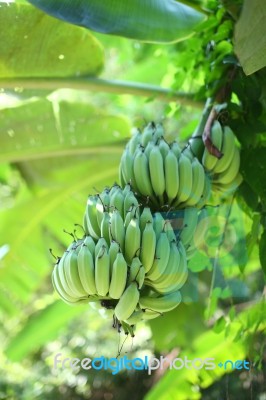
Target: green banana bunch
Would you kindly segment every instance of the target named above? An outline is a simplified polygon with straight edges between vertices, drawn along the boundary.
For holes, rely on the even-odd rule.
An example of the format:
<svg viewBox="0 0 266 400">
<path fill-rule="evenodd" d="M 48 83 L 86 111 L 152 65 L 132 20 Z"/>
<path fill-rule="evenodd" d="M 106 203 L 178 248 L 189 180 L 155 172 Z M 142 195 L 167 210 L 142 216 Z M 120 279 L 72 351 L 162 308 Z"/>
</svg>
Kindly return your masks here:
<svg viewBox="0 0 266 400">
<path fill-rule="evenodd" d="M 220 159 L 210 154 L 206 147 L 204 150 L 202 160 L 202 164 L 209 173 L 212 180 L 212 189 L 224 196 L 227 196 L 232 194 L 242 182 L 242 177 L 239 172 L 240 162 L 240 152 L 238 147 L 237 147 L 235 135 L 228 126 L 222 127 L 218 121 L 214 121 L 211 131 L 211 139 L 213 143 L 223 155 Z"/>
<path fill-rule="evenodd" d="M 68 248 L 60 259 L 56 262 L 52 275 L 52 280 L 55 290 L 64 301 L 71 305 L 84 302 L 102 302 L 103 306 L 115 309 L 115 315 L 122 319 L 123 315 L 129 316 L 135 310 L 139 296 L 139 289 L 143 284 L 145 275 L 145 271 L 140 261 L 137 273 L 128 282 L 129 269 L 128 265 L 123 255 L 120 251 L 120 247 L 113 242 L 108 246 L 104 238 L 99 239 L 97 243 L 90 236 L 86 236 L 78 242 L 73 242 Z M 130 304 L 129 311 L 123 310 L 129 299 Z M 133 300 L 137 296 L 135 304 L 131 298 L 131 292 L 135 293 Z M 131 312 L 132 307 L 134 308 Z"/>
<path fill-rule="evenodd" d="M 196 157 L 186 148 L 182 151 L 176 141 L 169 143 L 165 140 L 163 129 L 161 125 L 150 123 L 144 129 L 142 133 L 138 132 L 130 139 L 122 156 L 119 168 L 120 180 L 123 187 L 129 183 L 142 200 L 146 200 L 153 209 L 158 210 L 165 206 L 175 209 L 184 208 L 190 206 L 203 206 L 208 199 L 210 190 L 209 186 L 205 184 L 207 176 L 203 167 Z"/>
<path fill-rule="evenodd" d="M 115 184 L 112 188 L 106 187 L 103 192 L 97 195 L 88 196 L 88 199 L 84 216 L 84 229 L 86 234 L 96 239 L 104 237 L 108 245 L 114 240 L 118 241 L 123 246 L 123 239 L 124 234 L 121 230 L 121 226 L 129 211 L 131 211 L 133 206 L 135 207 L 134 212 L 139 217 L 139 204 L 137 199 L 131 189 L 130 185 L 126 185 L 123 190 L 119 185 Z"/>
</svg>

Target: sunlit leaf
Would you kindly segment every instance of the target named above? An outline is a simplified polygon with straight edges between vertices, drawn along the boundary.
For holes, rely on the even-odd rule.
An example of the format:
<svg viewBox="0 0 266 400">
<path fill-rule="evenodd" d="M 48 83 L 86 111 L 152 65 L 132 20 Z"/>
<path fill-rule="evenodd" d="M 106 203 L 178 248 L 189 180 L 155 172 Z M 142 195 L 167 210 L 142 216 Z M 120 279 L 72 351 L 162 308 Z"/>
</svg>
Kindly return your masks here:
<svg viewBox="0 0 266 400">
<path fill-rule="evenodd" d="M 265 4 L 264 0 L 244 0 L 241 16 L 235 28 L 235 51 L 246 74 L 249 75 L 266 66 L 266 17 Z"/>
<path fill-rule="evenodd" d="M 34 159 L 49 158 L 53 158 L 91 154 L 93 150 L 93 146 L 95 147 L 94 154 L 112 152 L 112 145 L 126 138 L 129 134 L 130 127 L 127 119 L 121 116 L 111 115 L 102 110 L 98 109 L 88 102 L 73 102 L 61 99 L 61 100 L 36 99 L 16 107 L 7 108 L 2 110 L 0 115 L 1 133 L 1 150 L 0 161 L 3 162 L 9 161 L 16 162 Z M 116 148 L 115 153 L 120 152 Z"/>
<path fill-rule="evenodd" d="M 0 27 L 1 25 L 0 38 L 1 45 L 0 54 L 0 77 L 60 77 L 90 75 L 96 75 L 102 70 L 104 58 L 102 46 L 89 32 L 79 27 L 69 25 L 52 18 L 33 7 L 28 4 L 20 4 L 0 2 L 1 11 L 0 14 Z"/>
</svg>

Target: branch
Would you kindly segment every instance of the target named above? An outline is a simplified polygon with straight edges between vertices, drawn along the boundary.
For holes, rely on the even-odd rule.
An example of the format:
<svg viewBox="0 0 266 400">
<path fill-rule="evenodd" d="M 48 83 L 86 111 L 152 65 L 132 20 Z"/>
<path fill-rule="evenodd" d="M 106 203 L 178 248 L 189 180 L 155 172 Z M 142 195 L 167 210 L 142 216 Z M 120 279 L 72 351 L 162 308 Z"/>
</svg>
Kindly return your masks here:
<svg viewBox="0 0 266 400">
<path fill-rule="evenodd" d="M 179 92 L 153 85 L 133 82 L 114 80 L 109 80 L 89 77 L 77 78 L 26 78 L 0 78 L 0 88 L 7 89 L 15 89 L 19 88 L 28 89 L 35 89 L 56 90 L 62 88 L 67 88 L 79 90 L 95 91 L 99 91 L 116 94 L 129 94 L 137 96 L 154 97 L 166 101 L 176 101 L 183 105 L 198 108 L 202 108 L 203 103 L 193 99 L 194 95 L 187 93 Z"/>
</svg>

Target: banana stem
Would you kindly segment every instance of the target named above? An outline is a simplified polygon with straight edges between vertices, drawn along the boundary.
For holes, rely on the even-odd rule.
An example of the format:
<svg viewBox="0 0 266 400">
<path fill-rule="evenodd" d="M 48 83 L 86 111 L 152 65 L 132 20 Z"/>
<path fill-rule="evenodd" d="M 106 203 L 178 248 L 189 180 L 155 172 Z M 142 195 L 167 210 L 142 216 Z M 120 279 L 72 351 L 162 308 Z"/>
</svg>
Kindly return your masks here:
<svg viewBox="0 0 266 400">
<path fill-rule="evenodd" d="M 208 98 L 206 101 L 205 105 L 200 121 L 193 134 L 192 137 L 193 138 L 197 137 L 202 136 L 204 129 L 210 114 L 212 108 L 213 100 L 212 98 Z"/>
<path fill-rule="evenodd" d="M 195 155 L 200 159 L 201 159 L 204 149 L 204 144 L 202 138 L 203 133 L 208 119 L 211 112 L 213 103 L 213 99 L 209 97 L 206 101 L 204 109 L 199 123 L 193 134 L 189 140 L 189 142 L 190 148 L 194 155 Z"/>
<path fill-rule="evenodd" d="M 16 89 L 20 88 L 27 89 L 56 90 L 62 88 L 69 88 L 79 90 L 83 90 L 99 92 L 98 91 L 116 94 L 128 94 L 137 96 L 152 97 L 163 100 L 168 102 L 172 101 L 176 101 L 182 105 L 189 106 L 196 108 L 202 108 L 202 102 L 194 100 L 194 94 L 179 92 L 153 85 L 141 83 L 115 80 L 109 80 L 90 77 L 74 78 L 76 77 L 62 78 L 31 78 L 10 78 L 0 79 L 0 89 Z"/>
</svg>

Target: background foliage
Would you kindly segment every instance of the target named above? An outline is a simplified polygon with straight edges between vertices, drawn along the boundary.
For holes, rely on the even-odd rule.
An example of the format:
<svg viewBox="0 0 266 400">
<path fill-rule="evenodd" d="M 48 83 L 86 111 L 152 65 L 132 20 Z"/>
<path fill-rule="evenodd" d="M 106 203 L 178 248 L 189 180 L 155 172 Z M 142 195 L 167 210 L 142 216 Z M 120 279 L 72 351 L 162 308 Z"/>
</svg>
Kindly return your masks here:
<svg viewBox="0 0 266 400">
<path fill-rule="evenodd" d="M 24 1 L 12 3 L 0 2 L 0 120 L 1 134 L 0 169 L 0 341 L 0 398 L 7 399 L 126 399 L 129 392 L 133 399 L 231 399 L 264 399 L 266 395 L 265 380 L 265 291 L 264 286 L 266 270 L 266 111 L 265 28 L 262 1 L 240 1 L 193 0 L 181 2 L 198 21 L 190 24 L 195 33 L 187 39 L 187 30 L 164 39 L 168 44 L 144 42 L 162 42 L 157 31 L 150 30 L 148 38 L 136 29 L 131 36 L 126 32 L 114 32 L 133 39 L 100 34 L 51 17 Z M 89 306 L 69 307 L 54 295 L 50 277 L 54 261 L 48 250 L 51 246 L 56 255 L 61 255 L 70 238 L 62 230 L 73 231 L 73 225 L 82 221 L 87 195 L 99 191 L 116 180 L 120 155 L 133 126 L 141 127 L 149 120 L 162 121 L 169 136 L 185 142 L 198 126 L 206 98 L 214 98 L 225 89 L 227 106 L 219 117 L 232 127 L 241 145 L 241 169 L 244 181 L 234 198 L 209 211 L 213 224 L 206 242 L 208 246 L 191 260 L 189 281 L 183 290 L 183 304 L 163 317 L 139 326 L 134 341 L 127 340 L 121 353 L 131 357 L 149 355 L 176 357 L 214 357 L 218 360 L 233 359 L 248 359 L 253 363 L 250 371 L 176 371 L 158 371 L 149 377 L 145 372 L 123 372 L 114 376 L 108 371 L 97 372 L 53 370 L 53 357 L 60 352 L 66 357 L 114 357 L 124 337 L 111 328 L 111 321 L 100 311 Z M 131 21 L 137 22 L 140 17 L 138 1 L 132 2 Z M 179 12 L 172 14 L 172 24 L 183 26 L 185 16 Z M 149 14 L 148 21 L 165 21 L 163 9 L 160 16 L 154 11 Z M 66 7 L 63 20 L 69 21 L 71 14 Z M 84 7 L 86 0 L 78 2 Z M 89 25 L 75 21 L 79 25 Z"/>
</svg>

